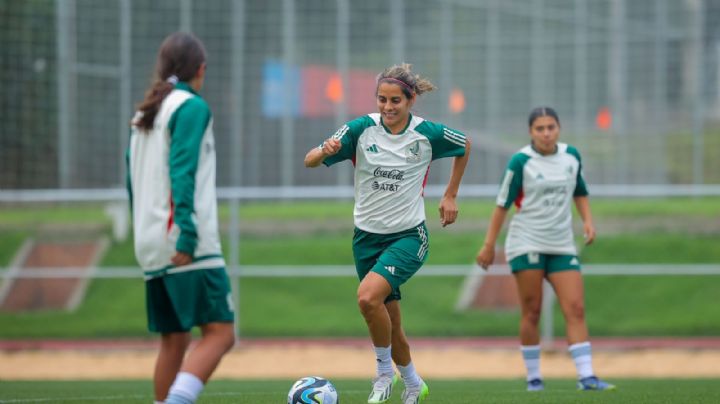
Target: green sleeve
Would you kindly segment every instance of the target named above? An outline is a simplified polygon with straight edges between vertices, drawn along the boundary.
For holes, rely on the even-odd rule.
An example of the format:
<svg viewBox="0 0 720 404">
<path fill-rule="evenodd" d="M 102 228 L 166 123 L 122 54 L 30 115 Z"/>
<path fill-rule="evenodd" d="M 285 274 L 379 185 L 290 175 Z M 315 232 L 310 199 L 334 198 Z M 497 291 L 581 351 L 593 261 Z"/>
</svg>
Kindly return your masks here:
<svg viewBox="0 0 720 404">
<path fill-rule="evenodd" d="M 339 162 L 346 160 L 354 160 L 359 137 L 368 127 L 375 126 L 375 122 L 367 115 L 356 119 L 347 123 L 337 130 L 333 137 L 340 140 L 342 145 L 341 149 L 337 154 L 327 157 L 323 162 L 326 166 L 330 166 Z"/>
<path fill-rule="evenodd" d="M 496 203 L 504 208 L 510 208 L 513 203 L 520 197 L 522 196 L 523 172 L 525 163 L 529 160 L 529 156 L 523 153 L 517 153 L 512 156 L 508 164 L 501 184 Z"/>
<path fill-rule="evenodd" d="M 415 128 L 418 132 L 427 137 L 431 144 L 432 150 L 432 160 L 448 157 L 455 157 L 464 156 L 466 142 L 465 135 L 457 130 L 451 129 L 442 124 L 426 121 L 423 122 Z"/>
<path fill-rule="evenodd" d="M 171 134 L 169 164 L 172 194 L 174 222 L 178 225 L 181 231 L 176 244 L 176 250 L 182 252 L 193 255 L 197 242 L 197 230 L 193 219 L 195 188 L 195 179 L 202 141 L 205 132 L 211 118 L 211 114 L 207 103 L 201 98 L 196 96 L 189 99 L 176 110 L 170 120 L 169 127 Z"/>
<path fill-rule="evenodd" d="M 576 186 L 573 195 L 574 197 L 581 196 L 588 196 L 589 194 L 586 183 L 582 174 L 583 170 L 582 162 L 580 154 L 578 150 L 574 147 L 568 146 L 567 152 L 572 155 L 577 159 L 579 164 L 578 167 L 576 182 Z"/>
</svg>

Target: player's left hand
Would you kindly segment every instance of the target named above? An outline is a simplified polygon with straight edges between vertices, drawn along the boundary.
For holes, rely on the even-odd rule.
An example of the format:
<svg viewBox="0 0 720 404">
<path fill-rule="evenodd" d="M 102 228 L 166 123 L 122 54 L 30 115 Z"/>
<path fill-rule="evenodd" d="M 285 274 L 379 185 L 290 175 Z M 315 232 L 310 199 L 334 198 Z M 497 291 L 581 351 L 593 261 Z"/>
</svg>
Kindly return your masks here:
<svg viewBox="0 0 720 404">
<path fill-rule="evenodd" d="M 457 218 L 458 210 L 455 198 L 444 196 L 441 201 L 439 207 L 439 211 L 441 222 L 442 228 L 455 222 Z"/>
<path fill-rule="evenodd" d="M 591 223 L 584 223 L 583 227 L 584 233 L 585 245 L 590 245 L 594 240 L 596 235 L 596 231 L 594 225 Z"/>
<path fill-rule="evenodd" d="M 477 254 L 476 259 L 477 264 L 481 266 L 486 271 L 494 261 L 495 255 L 495 247 L 491 245 L 484 244 Z"/>
<path fill-rule="evenodd" d="M 180 251 L 176 251 L 175 255 L 171 258 L 171 261 L 173 265 L 178 266 L 188 265 L 188 264 L 192 263 L 192 256 L 189 254 Z"/>
</svg>

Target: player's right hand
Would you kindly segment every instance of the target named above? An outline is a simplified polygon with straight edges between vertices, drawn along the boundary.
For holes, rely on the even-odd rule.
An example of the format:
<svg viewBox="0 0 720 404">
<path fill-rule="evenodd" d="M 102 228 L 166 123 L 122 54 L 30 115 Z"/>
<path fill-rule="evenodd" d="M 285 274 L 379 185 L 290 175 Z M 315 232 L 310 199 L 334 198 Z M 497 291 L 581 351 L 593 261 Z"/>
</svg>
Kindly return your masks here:
<svg viewBox="0 0 720 404">
<path fill-rule="evenodd" d="M 321 149 L 323 154 L 326 156 L 331 156 L 336 154 L 341 150 L 342 145 L 339 139 L 330 138 L 324 141 Z"/>
</svg>

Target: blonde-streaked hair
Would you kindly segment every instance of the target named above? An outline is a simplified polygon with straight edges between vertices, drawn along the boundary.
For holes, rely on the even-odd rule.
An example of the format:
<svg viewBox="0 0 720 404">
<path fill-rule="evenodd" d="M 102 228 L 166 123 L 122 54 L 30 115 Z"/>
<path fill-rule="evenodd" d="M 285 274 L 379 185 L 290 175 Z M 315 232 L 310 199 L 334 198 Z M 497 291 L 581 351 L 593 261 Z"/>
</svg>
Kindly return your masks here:
<svg viewBox="0 0 720 404">
<path fill-rule="evenodd" d="M 437 87 L 427 79 L 419 75 L 412 72 L 412 65 L 407 63 L 403 63 L 401 64 L 392 66 L 387 68 L 377 76 L 377 86 L 384 82 L 399 85 L 407 98 L 412 98 L 413 94 L 421 95 L 421 94 L 435 90 Z"/>
</svg>

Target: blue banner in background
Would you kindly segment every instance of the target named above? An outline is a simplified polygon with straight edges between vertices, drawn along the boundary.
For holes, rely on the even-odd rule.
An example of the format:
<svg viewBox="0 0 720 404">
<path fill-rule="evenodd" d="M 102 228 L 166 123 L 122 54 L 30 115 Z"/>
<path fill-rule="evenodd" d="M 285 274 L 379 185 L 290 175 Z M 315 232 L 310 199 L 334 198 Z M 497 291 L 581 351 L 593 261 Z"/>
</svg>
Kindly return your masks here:
<svg viewBox="0 0 720 404">
<path fill-rule="evenodd" d="M 262 95 L 263 114 L 265 117 L 276 118 L 283 116 L 287 110 L 292 117 L 300 117 L 301 107 L 300 93 L 301 83 L 301 73 L 299 68 L 295 66 L 285 66 L 283 63 L 275 61 L 266 61 L 263 70 L 263 84 Z M 285 103 L 288 103 L 287 108 Z"/>
</svg>

